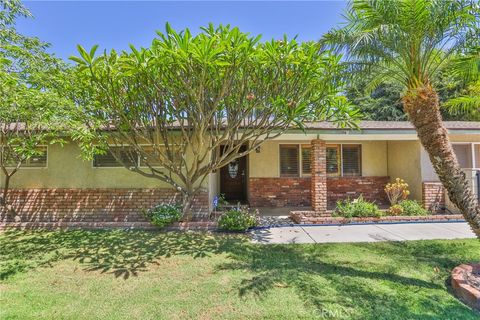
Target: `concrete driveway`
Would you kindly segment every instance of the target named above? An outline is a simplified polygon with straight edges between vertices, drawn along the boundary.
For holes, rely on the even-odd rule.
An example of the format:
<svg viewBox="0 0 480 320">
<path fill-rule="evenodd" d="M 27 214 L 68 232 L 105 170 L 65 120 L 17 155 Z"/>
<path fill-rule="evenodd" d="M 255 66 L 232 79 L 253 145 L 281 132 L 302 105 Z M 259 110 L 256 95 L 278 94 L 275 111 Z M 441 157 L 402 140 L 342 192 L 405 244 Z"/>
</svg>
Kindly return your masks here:
<svg viewBox="0 0 480 320">
<path fill-rule="evenodd" d="M 452 222 L 450 223 L 419 223 L 385 224 L 351 225 L 333 226 L 304 226 L 282 227 L 255 230 L 251 231 L 252 241 L 256 243 L 271 244 L 310 243 L 358 242 L 398 241 L 413 240 L 474 238 L 476 237 L 465 222 Z"/>
</svg>

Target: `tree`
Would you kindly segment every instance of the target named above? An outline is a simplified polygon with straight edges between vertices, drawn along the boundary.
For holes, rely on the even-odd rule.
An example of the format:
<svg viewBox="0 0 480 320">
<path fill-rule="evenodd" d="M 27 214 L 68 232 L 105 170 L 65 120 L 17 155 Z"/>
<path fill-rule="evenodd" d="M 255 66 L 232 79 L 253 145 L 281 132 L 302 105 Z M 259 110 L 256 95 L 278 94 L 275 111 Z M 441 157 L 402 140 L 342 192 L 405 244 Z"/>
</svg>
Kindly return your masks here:
<svg viewBox="0 0 480 320">
<path fill-rule="evenodd" d="M 78 64 L 76 88 L 83 87 L 73 98 L 82 109 L 85 122 L 86 150 L 95 145 L 111 154 L 130 171 L 168 183 L 181 193 L 184 214 L 190 214 L 193 199 L 210 173 L 257 148 L 266 140 L 273 139 L 292 126 L 302 128 L 304 120 L 327 119 L 345 125 L 352 123 L 356 114 L 338 93 L 341 89 L 339 57 L 321 51 L 316 43 L 298 43 L 294 40 L 260 42 L 260 36 L 252 37 L 236 28 L 209 25 L 194 37 L 188 29 L 177 33 L 167 24 L 166 33 L 158 33 L 159 37 L 153 40 L 151 47 L 138 49 L 131 45 L 131 52 L 95 54 L 96 46 L 88 52 L 79 45 L 79 57 L 70 57 Z M 135 159 L 142 158 L 143 168 Z"/>
<path fill-rule="evenodd" d="M 463 83 L 465 84 L 466 88 L 463 93 L 446 101 L 445 105 L 451 114 L 458 114 L 461 116 L 467 115 L 468 117 L 476 120 L 480 120 L 480 60 L 480 47 L 476 47 L 469 50 L 468 54 L 462 56 L 458 59 L 456 59 L 452 68 L 453 74 L 461 77 Z"/>
<path fill-rule="evenodd" d="M 0 13 L 0 165 L 2 188 L 0 196 L 0 206 L 13 210 L 8 201 L 8 193 L 11 178 L 26 161 L 41 154 L 39 146 L 60 141 L 55 133 L 65 121 L 64 112 L 69 105 L 67 101 L 48 89 L 52 84 L 55 74 L 61 71 L 63 66 L 62 62 L 44 51 L 49 46 L 36 38 L 27 37 L 20 34 L 15 30 L 15 21 L 18 16 L 29 17 L 31 13 L 17 1 L 1 1 L 0 6 L 4 8 Z"/>
<path fill-rule="evenodd" d="M 460 167 L 449 140 L 447 131 L 444 126 L 440 112 L 439 98 L 434 81 L 436 75 L 449 65 L 450 58 L 466 46 L 466 39 L 470 41 L 479 41 L 480 37 L 478 32 L 479 12 L 478 4 L 474 1 L 414 0 L 393 1 L 359 0 L 350 3 L 346 16 L 346 26 L 334 29 L 325 35 L 322 42 L 337 49 L 345 50 L 350 64 L 359 73 L 366 72 L 374 76 L 371 85 L 381 83 L 387 79 L 396 81 L 403 86 L 402 101 L 403 107 L 418 134 L 419 139 L 429 156 L 435 170 L 453 203 L 459 208 L 477 236 L 480 237 L 480 209 L 464 173 Z"/>
<path fill-rule="evenodd" d="M 406 118 L 401 101 L 401 88 L 398 84 L 390 82 L 385 82 L 379 85 L 372 91 L 368 90 L 367 87 L 368 80 L 352 78 L 346 89 L 346 96 L 353 105 L 357 106 L 362 113 L 364 120 L 389 121 L 401 121 L 406 120 Z"/>
</svg>

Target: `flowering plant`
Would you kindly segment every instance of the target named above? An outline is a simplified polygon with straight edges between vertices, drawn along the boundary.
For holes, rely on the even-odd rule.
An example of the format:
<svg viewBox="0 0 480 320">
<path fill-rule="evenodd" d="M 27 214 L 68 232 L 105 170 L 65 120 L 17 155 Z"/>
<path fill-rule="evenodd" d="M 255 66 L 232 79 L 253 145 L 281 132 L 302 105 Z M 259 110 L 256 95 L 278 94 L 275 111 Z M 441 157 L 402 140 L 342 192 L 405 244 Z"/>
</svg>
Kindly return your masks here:
<svg viewBox="0 0 480 320">
<path fill-rule="evenodd" d="M 396 177 L 395 181 L 386 185 L 384 190 L 392 206 L 397 204 L 401 201 L 407 199 L 410 193 L 408 189 L 408 185 L 403 179 L 397 178 Z"/>
</svg>

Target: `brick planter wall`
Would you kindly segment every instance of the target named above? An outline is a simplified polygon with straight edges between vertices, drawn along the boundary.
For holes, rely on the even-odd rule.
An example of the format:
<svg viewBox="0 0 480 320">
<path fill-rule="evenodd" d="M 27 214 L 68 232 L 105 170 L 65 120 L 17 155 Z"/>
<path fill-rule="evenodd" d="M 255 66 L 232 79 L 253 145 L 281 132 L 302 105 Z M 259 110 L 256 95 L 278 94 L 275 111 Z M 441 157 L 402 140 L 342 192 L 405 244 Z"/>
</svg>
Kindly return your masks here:
<svg viewBox="0 0 480 320">
<path fill-rule="evenodd" d="M 422 216 L 393 216 L 371 217 L 356 217 L 350 218 L 338 217 L 334 217 L 323 215 L 319 215 L 313 211 L 290 211 L 290 218 L 297 224 L 314 224 L 323 225 L 338 224 L 361 223 L 387 223 L 410 222 L 439 222 L 460 221 L 464 221 L 463 216 L 461 215 L 439 215 L 441 214 Z"/>
<path fill-rule="evenodd" d="M 171 203 L 181 198 L 173 189 L 14 189 L 9 192 L 9 199 L 16 211 L 15 215 L 0 210 L 0 222 L 43 222 L 47 223 L 72 222 L 92 223 L 111 222 L 146 222 L 141 209 L 148 209 L 160 202 Z M 206 192 L 200 192 L 193 204 L 194 212 L 203 213 L 208 212 L 208 196 Z"/>
<path fill-rule="evenodd" d="M 311 182 L 311 178 L 301 177 L 286 178 L 282 177 L 280 178 L 250 178 L 248 186 L 249 202 L 250 205 L 256 207 L 274 207 L 297 206 L 310 206 L 311 196 L 310 190 Z"/>
<path fill-rule="evenodd" d="M 422 201 L 424 208 L 432 212 L 441 212 L 445 205 L 445 194 L 443 186 L 441 182 L 422 182 Z"/>
<path fill-rule="evenodd" d="M 334 206 L 337 201 L 349 198 L 353 199 L 363 195 L 364 200 L 373 201 L 379 205 L 388 205 L 389 202 L 384 190 L 385 185 L 389 182 L 389 177 L 380 176 L 382 177 L 328 177 L 327 182 L 328 206 Z"/>
</svg>

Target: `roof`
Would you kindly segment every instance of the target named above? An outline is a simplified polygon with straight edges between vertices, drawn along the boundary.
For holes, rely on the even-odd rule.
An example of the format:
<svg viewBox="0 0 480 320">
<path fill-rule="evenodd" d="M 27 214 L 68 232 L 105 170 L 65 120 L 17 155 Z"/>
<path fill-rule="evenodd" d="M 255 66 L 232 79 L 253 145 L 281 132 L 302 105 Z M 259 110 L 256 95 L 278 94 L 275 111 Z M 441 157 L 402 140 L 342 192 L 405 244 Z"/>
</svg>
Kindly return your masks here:
<svg viewBox="0 0 480 320">
<path fill-rule="evenodd" d="M 360 121 L 358 124 L 360 130 L 414 130 L 413 126 L 410 122 L 406 121 Z M 480 122 L 470 121 L 444 121 L 445 127 L 450 130 L 480 130 Z M 350 130 L 347 128 L 340 128 L 331 122 L 324 121 L 320 122 L 314 122 L 306 123 L 306 128 L 309 129 L 334 130 Z"/>
</svg>

